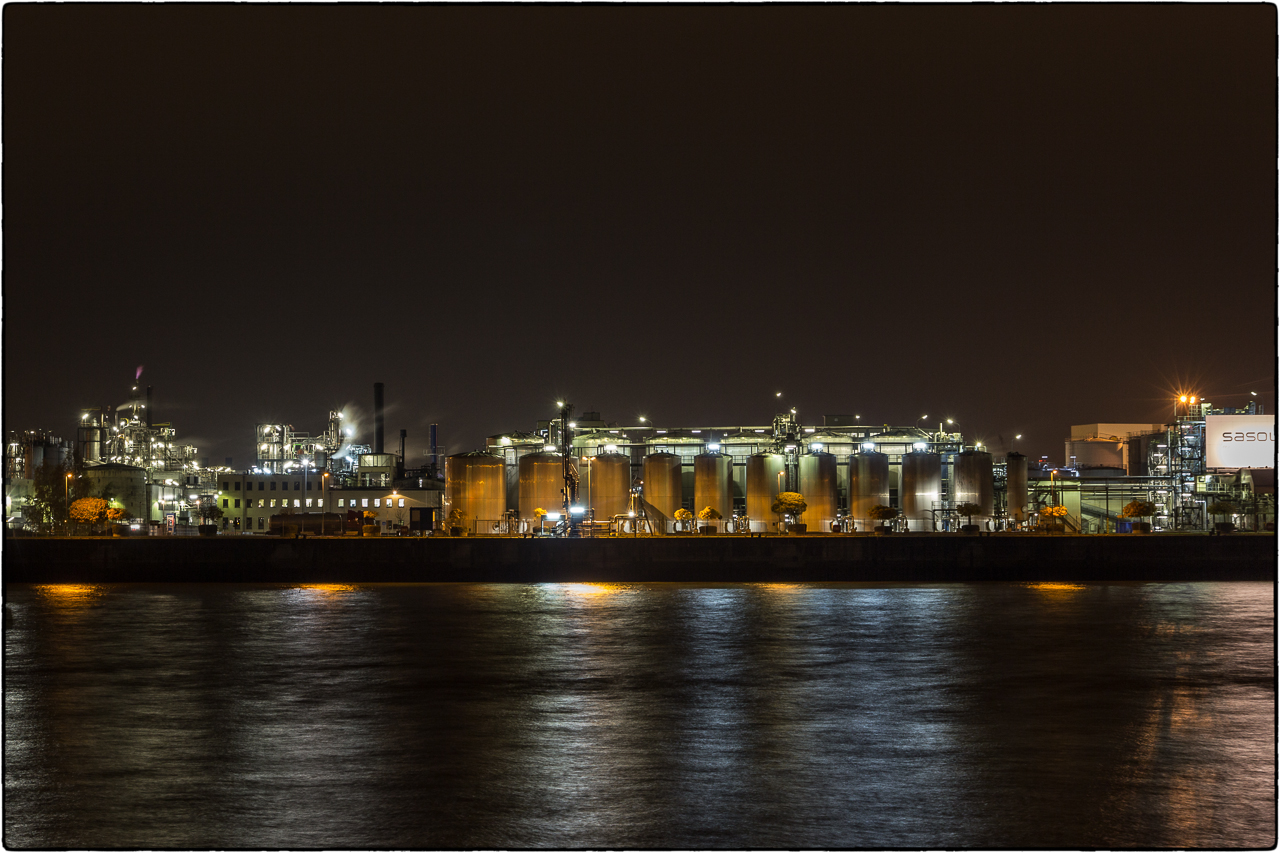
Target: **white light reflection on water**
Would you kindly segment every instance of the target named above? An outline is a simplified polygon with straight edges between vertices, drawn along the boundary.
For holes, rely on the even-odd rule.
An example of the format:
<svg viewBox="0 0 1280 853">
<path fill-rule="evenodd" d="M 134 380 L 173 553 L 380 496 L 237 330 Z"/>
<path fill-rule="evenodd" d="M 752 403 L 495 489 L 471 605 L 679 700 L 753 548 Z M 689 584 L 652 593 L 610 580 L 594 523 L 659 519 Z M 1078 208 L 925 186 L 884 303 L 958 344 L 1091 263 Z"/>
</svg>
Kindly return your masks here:
<svg viewBox="0 0 1280 853">
<path fill-rule="evenodd" d="M 6 592 L 6 841 L 12 846 L 79 847 L 963 847 L 1267 846 L 1274 841 L 1274 626 L 1267 584 L 908 585 L 443 584 L 435 585 L 190 586 L 51 589 L 11 585 Z"/>
</svg>

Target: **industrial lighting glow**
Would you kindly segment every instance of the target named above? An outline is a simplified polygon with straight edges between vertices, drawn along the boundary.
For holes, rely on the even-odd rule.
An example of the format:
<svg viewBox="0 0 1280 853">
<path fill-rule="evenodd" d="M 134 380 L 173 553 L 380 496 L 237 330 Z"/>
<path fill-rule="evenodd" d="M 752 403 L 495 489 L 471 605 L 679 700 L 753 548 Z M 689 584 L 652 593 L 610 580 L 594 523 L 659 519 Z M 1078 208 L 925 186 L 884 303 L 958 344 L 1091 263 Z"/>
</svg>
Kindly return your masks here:
<svg viewBox="0 0 1280 853">
<path fill-rule="evenodd" d="M 717 443 L 712 443 L 708 445 L 708 449 L 712 452 L 719 452 L 721 445 Z"/>
<path fill-rule="evenodd" d="M 868 442 L 863 442 L 861 446 L 864 451 L 873 451 L 875 447 L 874 442 L 866 441 Z"/>
<path fill-rule="evenodd" d="M 927 447 L 927 443 L 923 442 L 917 442 L 913 444 L 913 449 L 917 450 L 917 451 L 921 450 L 925 450 Z"/>
<path fill-rule="evenodd" d="M 561 519 L 561 513 L 547 513 L 546 517 L 548 520 L 557 521 Z"/>
<path fill-rule="evenodd" d="M 557 408 L 563 408 L 564 404 L 562 401 L 557 401 L 555 405 L 556 405 Z"/>
<path fill-rule="evenodd" d="M 810 444 L 810 449 L 813 451 L 821 451 L 824 445 L 820 442 L 814 442 Z"/>
<path fill-rule="evenodd" d="M 606 444 L 604 448 L 605 452 L 610 453 L 617 452 L 617 445 L 613 444 Z"/>
<path fill-rule="evenodd" d="M 584 510 L 583 506 L 571 506 L 569 511 L 571 515 L 579 515 L 583 514 Z"/>
<path fill-rule="evenodd" d="M 544 452 L 553 452 L 557 449 L 555 445 L 548 444 L 544 446 Z"/>
<path fill-rule="evenodd" d="M 576 422 L 571 422 L 567 425 L 571 428 L 576 428 Z"/>
</svg>

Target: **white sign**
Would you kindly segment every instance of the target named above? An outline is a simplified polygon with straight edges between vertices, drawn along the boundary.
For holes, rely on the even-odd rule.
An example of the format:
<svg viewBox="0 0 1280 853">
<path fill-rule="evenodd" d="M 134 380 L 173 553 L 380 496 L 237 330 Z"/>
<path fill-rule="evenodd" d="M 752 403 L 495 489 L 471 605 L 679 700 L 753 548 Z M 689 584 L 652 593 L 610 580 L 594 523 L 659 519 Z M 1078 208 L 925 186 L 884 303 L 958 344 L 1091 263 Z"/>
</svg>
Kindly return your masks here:
<svg viewBox="0 0 1280 853">
<path fill-rule="evenodd" d="M 1208 469 L 1274 468 L 1276 420 L 1273 416 L 1257 415 L 1207 415 L 1205 431 L 1206 453 L 1205 464 Z"/>
</svg>

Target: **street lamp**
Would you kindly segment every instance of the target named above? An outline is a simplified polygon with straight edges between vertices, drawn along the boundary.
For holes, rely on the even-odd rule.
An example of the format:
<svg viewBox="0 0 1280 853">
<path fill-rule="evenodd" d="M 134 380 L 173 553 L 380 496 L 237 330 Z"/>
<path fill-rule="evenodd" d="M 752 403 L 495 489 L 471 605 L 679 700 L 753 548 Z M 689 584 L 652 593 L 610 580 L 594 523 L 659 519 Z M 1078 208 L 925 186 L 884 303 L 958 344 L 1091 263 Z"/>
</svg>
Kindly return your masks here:
<svg viewBox="0 0 1280 853">
<path fill-rule="evenodd" d="M 73 475 L 72 473 L 68 473 L 65 478 L 64 487 L 64 503 L 66 507 L 67 523 L 67 531 L 68 539 L 70 536 L 70 529 L 69 498 L 69 484 Z"/>
<path fill-rule="evenodd" d="M 321 536 L 325 536 L 325 524 L 327 512 L 327 481 L 329 477 L 329 472 L 325 471 L 322 476 L 322 508 L 321 531 Z"/>
</svg>

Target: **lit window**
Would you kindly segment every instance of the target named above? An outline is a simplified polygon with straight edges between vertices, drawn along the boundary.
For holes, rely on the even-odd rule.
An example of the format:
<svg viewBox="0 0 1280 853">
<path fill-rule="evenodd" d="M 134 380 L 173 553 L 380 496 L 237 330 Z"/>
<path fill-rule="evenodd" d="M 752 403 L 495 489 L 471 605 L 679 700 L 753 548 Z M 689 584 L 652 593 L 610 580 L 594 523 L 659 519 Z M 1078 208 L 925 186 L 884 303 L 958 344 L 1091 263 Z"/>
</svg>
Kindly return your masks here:
<svg viewBox="0 0 1280 853">
<path fill-rule="evenodd" d="M 380 499 L 374 499 L 374 504 L 375 508 L 380 506 Z"/>
<path fill-rule="evenodd" d="M 338 500 L 338 504 L 337 504 L 339 508 L 343 508 L 345 505 L 345 499 L 339 498 Z"/>
<path fill-rule="evenodd" d="M 298 499 L 294 499 L 294 503 L 293 504 L 295 508 L 300 508 L 300 500 Z"/>
<path fill-rule="evenodd" d="M 400 498 L 398 501 L 398 506 L 400 507 L 404 507 L 405 503 L 404 499 Z"/>
<path fill-rule="evenodd" d="M 361 500 L 361 506 L 365 508 L 369 507 L 368 506 L 368 500 L 369 499 L 365 498 Z"/>
<path fill-rule="evenodd" d="M 265 499 L 258 499 L 258 503 L 257 504 L 258 508 L 263 508 L 265 505 Z"/>
<path fill-rule="evenodd" d="M 311 508 L 313 503 L 313 499 L 306 499 L 306 506 L 307 508 Z"/>
<path fill-rule="evenodd" d="M 275 508 L 276 504 L 276 500 L 271 498 L 270 502 L 270 506 L 271 508 Z"/>
</svg>

